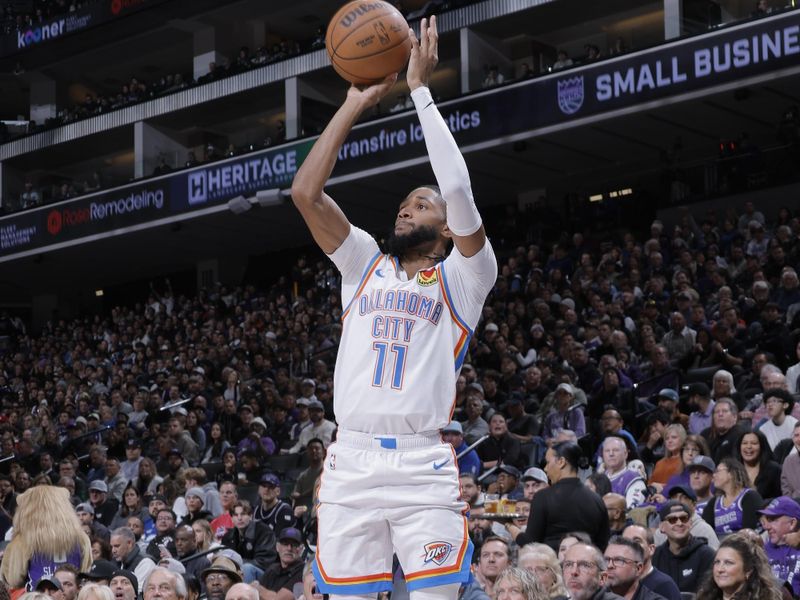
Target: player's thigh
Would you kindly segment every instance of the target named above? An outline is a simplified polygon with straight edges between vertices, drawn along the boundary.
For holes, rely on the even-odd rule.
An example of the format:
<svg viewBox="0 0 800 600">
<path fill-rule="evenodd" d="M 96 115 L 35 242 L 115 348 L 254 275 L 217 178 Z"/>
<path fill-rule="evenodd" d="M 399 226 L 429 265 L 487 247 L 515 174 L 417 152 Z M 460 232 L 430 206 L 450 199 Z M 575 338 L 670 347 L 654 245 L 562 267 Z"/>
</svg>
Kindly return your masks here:
<svg viewBox="0 0 800 600">
<path fill-rule="evenodd" d="M 402 511 L 393 511 L 390 518 L 391 531 L 394 548 L 404 572 L 408 589 L 412 590 L 465 581 L 469 580 L 469 567 L 472 555 L 472 545 L 468 536 L 467 522 L 463 512 L 446 506 Z"/>
<path fill-rule="evenodd" d="M 315 569 L 318 587 L 325 594 L 359 594 L 391 590 L 393 549 L 388 524 L 379 509 L 351 508 L 335 504 L 323 503 L 318 507 L 318 540 Z"/>
</svg>

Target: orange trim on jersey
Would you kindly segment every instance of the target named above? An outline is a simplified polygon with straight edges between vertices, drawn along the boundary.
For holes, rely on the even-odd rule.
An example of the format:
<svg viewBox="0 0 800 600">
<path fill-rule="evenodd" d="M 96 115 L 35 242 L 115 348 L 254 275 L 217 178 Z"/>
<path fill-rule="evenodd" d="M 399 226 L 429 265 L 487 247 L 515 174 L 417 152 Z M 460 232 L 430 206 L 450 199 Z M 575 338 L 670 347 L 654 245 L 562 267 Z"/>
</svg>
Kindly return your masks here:
<svg viewBox="0 0 800 600">
<path fill-rule="evenodd" d="M 378 253 L 373 259 L 373 260 L 362 277 L 362 280 L 359 286 L 353 295 L 352 299 L 343 313 L 340 319 L 343 322 L 349 312 L 352 305 L 357 299 L 358 295 L 362 292 L 368 281 L 380 263 L 385 257 L 385 255 Z"/>
<path fill-rule="evenodd" d="M 430 570 L 420 571 L 404 575 L 407 582 L 414 580 L 460 572 L 462 570 L 464 558 L 469 545 L 468 540 L 468 525 L 466 515 L 469 509 L 468 505 L 462 512 L 462 516 L 464 525 L 460 551 L 455 563 L 453 566 L 445 567 Z"/>
<path fill-rule="evenodd" d="M 464 325 L 454 309 L 451 303 L 447 289 L 444 283 L 444 279 L 440 266 L 436 269 L 439 273 L 439 279 L 441 283 L 442 296 L 454 322 L 462 332 L 454 349 L 454 361 L 460 355 L 464 347 L 468 342 L 470 334 L 469 328 Z"/>
<path fill-rule="evenodd" d="M 320 573 L 325 583 L 332 585 L 347 585 L 371 583 L 382 581 L 392 581 L 393 577 L 393 573 L 384 573 L 371 575 L 340 578 L 330 577 L 326 572 L 321 561 L 321 538 L 319 534 L 319 530 L 321 519 L 321 504 L 317 510 L 317 549 L 315 559 Z M 324 468 L 320 477 L 321 481 L 325 472 Z M 324 482 L 320 482 L 320 493 Z"/>
</svg>

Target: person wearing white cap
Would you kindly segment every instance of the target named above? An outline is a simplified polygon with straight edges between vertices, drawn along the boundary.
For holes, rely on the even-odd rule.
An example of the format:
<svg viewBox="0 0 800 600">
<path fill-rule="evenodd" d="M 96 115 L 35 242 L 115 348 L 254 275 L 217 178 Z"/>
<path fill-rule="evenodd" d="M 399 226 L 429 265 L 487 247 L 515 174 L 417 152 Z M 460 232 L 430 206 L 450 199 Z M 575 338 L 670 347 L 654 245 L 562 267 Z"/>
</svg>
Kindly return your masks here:
<svg viewBox="0 0 800 600">
<path fill-rule="evenodd" d="M 521 477 L 521 481 L 523 485 L 523 498 L 529 501 L 532 501 L 535 495 L 540 491 L 548 487 L 549 487 L 549 481 L 547 476 L 543 470 L 537 467 L 531 467 L 526 470 Z"/>
<path fill-rule="evenodd" d="M 464 439 L 462 425 L 456 421 L 452 421 L 441 430 L 443 441 L 450 443 L 453 447 L 455 453 L 458 455 L 464 451 L 468 446 Z M 458 459 L 459 474 L 470 474 L 476 476 L 480 473 L 481 467 L 481 462 L 474 448 Z"/>
</svg>

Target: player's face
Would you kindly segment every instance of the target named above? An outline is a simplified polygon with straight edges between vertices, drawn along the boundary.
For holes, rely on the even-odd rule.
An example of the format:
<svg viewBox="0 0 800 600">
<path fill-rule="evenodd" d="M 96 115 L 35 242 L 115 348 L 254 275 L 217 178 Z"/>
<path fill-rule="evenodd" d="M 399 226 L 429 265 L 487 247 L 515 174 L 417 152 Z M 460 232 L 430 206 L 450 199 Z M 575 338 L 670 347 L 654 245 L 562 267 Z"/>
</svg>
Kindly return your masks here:
<svg viewBox="0 0 800 600">
<path fill-rule="evenodd" d="M 445 235 L 446 215 L 443 202 L 433 191 L 427 188 L 419 188 L 411 192 L 400 205 L 393 229 L 388 235 L 385 243 L 387 251 L 391 254 L 401 256 L 411 249 L 437 241 L 441 236 Z"/>
</svg>

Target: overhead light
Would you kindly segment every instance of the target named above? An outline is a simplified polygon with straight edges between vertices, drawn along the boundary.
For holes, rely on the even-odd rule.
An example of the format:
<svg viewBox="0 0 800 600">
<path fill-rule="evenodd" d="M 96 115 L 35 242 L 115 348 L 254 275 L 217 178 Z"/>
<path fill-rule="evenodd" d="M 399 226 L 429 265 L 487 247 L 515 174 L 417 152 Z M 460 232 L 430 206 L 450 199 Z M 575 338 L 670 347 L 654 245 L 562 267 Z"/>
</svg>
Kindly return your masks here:
<svg viewBox="0 0 800 600">
<path fill-rule="evenodd" d="M 240 195 L 228 201 L 228 209 L 233 213 L 237 215 L 243 213 L 247 211 L 251 208 L 251 204 L 245 197 Z"/>
<path fill-rule="evenodd" d="M 602 193 L 600 194 L 589 195 L 589 201 L 592 202 L 598 202 L 603 200 L 604 196 Z"/>
<path fill-rule="evenodd" d="M 261 190 L 256 193 L 256 200 L 261 207 L 275 206 L 283 203 L 283 191 L 279 188 L 271 188 L 273 189 Z"/>
<path fill-rule="evenodd" d="M 103 297 L 104 295 L 104 290 L 102 289 L 97 289 L 99 290 L 95 290 L 95 296 L 98 297 Z"/>
</svg>

